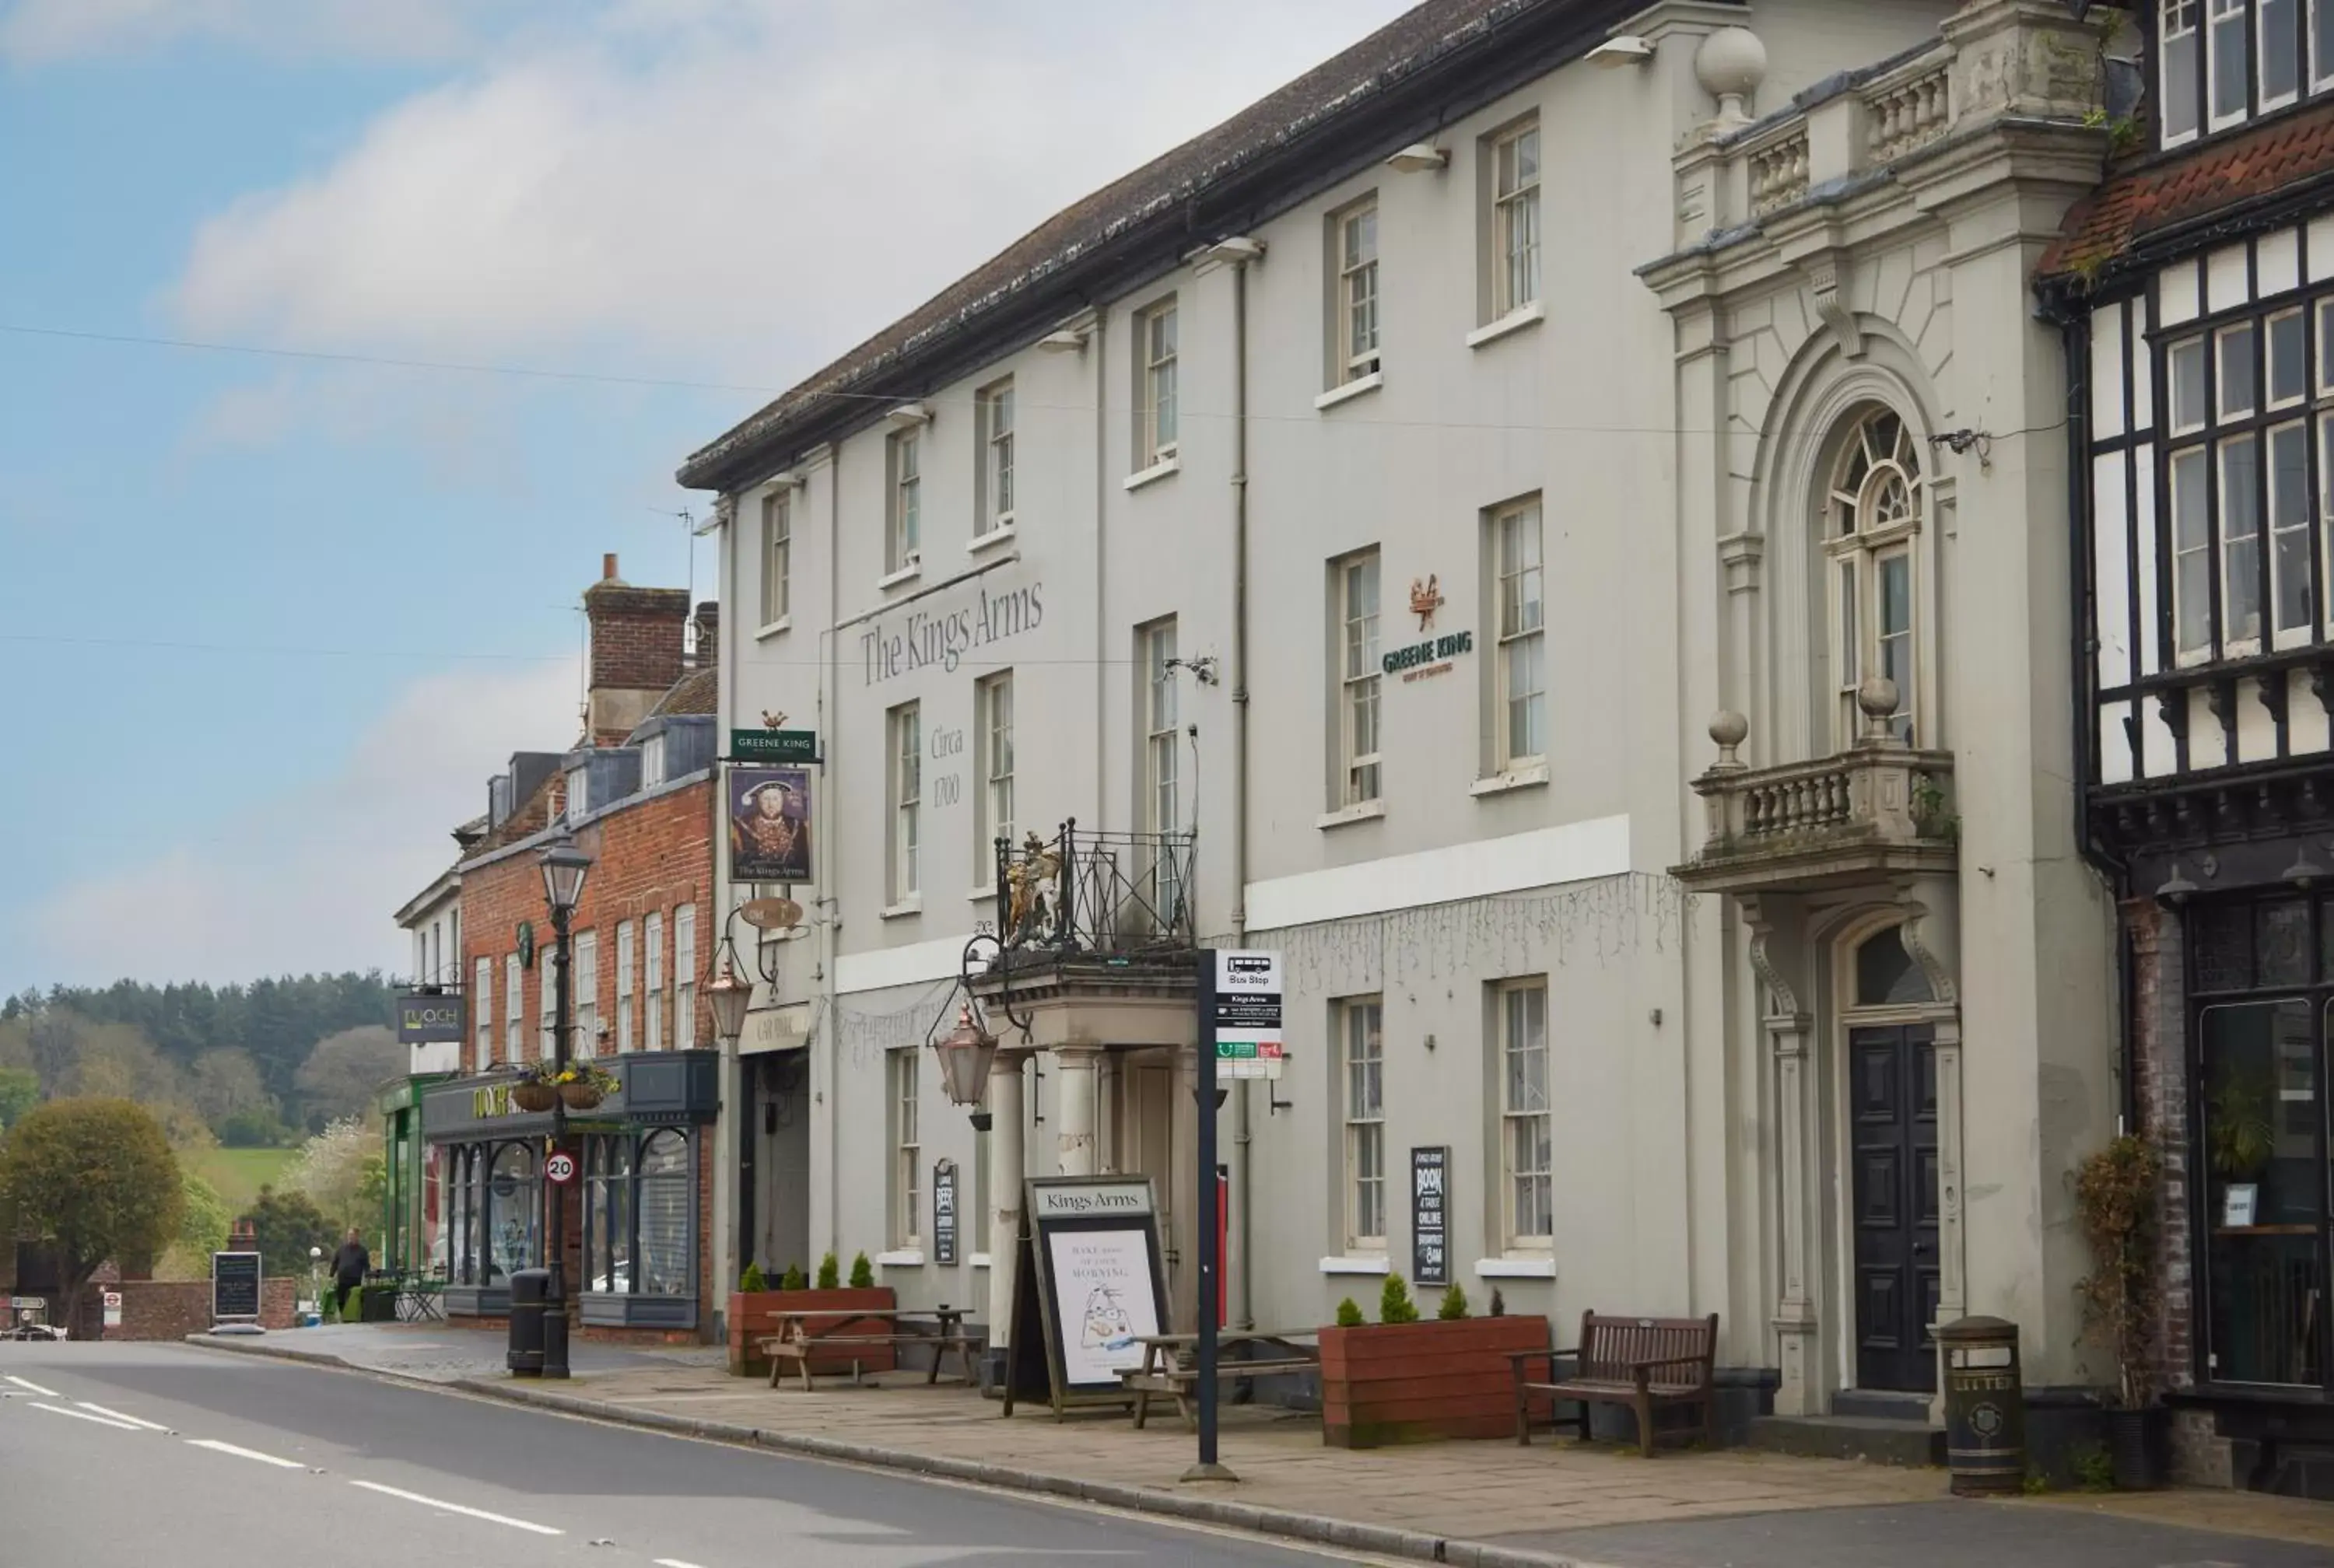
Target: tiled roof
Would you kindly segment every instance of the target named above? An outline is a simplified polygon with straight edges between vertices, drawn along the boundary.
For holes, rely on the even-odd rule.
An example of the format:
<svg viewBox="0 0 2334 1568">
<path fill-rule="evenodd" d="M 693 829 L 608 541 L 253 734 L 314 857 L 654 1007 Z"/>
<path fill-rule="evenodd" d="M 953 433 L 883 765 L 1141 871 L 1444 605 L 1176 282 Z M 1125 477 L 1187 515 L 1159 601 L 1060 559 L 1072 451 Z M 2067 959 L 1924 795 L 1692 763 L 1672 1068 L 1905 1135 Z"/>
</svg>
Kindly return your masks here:
<svg viewBox="0 0 2334 1568">
<path fill-rule="evenodd" d="M 1612 16 L 1615 8 L 1603 0 L 1425 0 L 1376 33 L 1215 127 L 1057 214 L 930 301 L 804 381 L 689 458 L 679 472 L 682 486 L 703 489 L 720 483 L 724 469 L 835 393 L 844 392 L 1036 289 L 1058 272 L 1133 230 L 1190 207 L 1278 148 L 1364 107 L 1434 62 L 1529 18 L 1574 15 L 1584 27 Z M 1186 245 L 1219 236 L 1181 235 Z"/>
<path fill-rule="evenodd" d="M 542 832 L 564 808 L 564 774 L 555 769 L 528 798 L 516 808 L 509 816 L 466 851 L 464 863 Z"/>
<path fill-rule="evenodd" d="M 2150 236 L 2233 207 L 2334 172 L 2334 101 L 2239 135 L 2154 159 L 2112 177 L 2088 197 L 2070 209 L 2060 236 L 2046 252 L 2038 269 L 2038 281 L 2095 276 L 2110 263 L 2143 246 Z"/>
<path fill-rule="evenodd" d="M 718 713 L 718 672 L 716 667 L 709 666 L 686 674 L 667 691 L 651 710 L 650 717 L 713 715 Z"/>
</svg>

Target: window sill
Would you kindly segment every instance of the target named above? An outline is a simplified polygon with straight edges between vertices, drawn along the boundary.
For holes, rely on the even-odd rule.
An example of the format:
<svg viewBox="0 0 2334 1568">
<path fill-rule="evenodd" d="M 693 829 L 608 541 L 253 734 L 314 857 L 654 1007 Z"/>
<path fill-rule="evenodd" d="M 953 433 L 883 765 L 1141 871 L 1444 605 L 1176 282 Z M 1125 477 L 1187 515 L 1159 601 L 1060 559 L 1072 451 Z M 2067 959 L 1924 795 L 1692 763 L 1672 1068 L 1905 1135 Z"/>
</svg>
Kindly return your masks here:
<svg viewBox="0 0 2334 1568">
<path fill-rule="evenodd" d="M 925 1254 L 920 1248 L 891 1250 L 880 1253 L 872 1260 L 878 1267 L 921 1267 L 925 1262 Z"/>
<path fill-rule="evenodd" d="M 1313 401 L 1316 409 L 1324 411 L 1353 399 L 1381 390 L 1384 382 L 1384 370 L 1377 370 L 1343 384 L 1316 396 Z"/>
<path fill-rule="evenodd" d="M 1515 768 L 1477 781 L 1471 788 L 1471 794 L 1479 797 L 1490 796 L 1516 790 L 1546 785 L 1549 781 L 1549 769 L 1545 762 Z"/>
<path fill-rule="evenodd" d="M 755 634 L 757 640 L 769 638 L 789 630 L 791 627 L 791 616 L 781 617 L 760 627 Z"/>
<path fill-rule="evenodd" d="M 880 911 L 880 918 L 886 920 L 919 916 L 922 911 L 921 895 L 886 907 Z"/>
<path fill-rule="evenodd" d="M 967 1261 L 969 1266 L 976 1268 L 989 1268 L 991 1265 L 990 1255 L 985 1252 L 977 1252 L 968 1255 Z"/>
<path fill-rule="evenodd" d="M 973 888 L 967 896 L 969 901 L 979 902 L 994 900 L 997 896 L 997 890 L 992 884 Z"/>
<path fill-rule="evenodd" d="M 1174 475 L 1181 470 L 1179 459 L 1176 456 L 1169 456 L 1150 467 L 1127 476 L 1123 482 L 1124 488 L 1130 493 Z"/>
<path fill-rule="evenodd" d="M 1372 1275 L 1384 1276 L 1391 1272 L 1390 1259 L 1383 1255 L 1324 1255 L 1318 1262 L 1321 1274 L 1331 1275 Z"/>
<path fill-rule="evenodd" d="M 920 557 L 911 560 L 909 563 L 898 570 L 880 578 L 876 585 L 881 590 L 889 590 L 915 581 L 921 576 L 921 563 Z"/>
<path fill-rule="evenodd" d="M 1464 341 L 1470 349 L 1480 348 L 1527 328 L 1539 324 L 1545 318 L 1545 302 L 1536 301 L 1469 332 Z"/>
<path fill-rule="evenodd" d="M 1477 1260 L 1472 1270 L 1479 1278 L 1536 1278 L 1553 1279 L 1556 1274 L 1553 1257 L 1507 1257 Z"/>
<path fill-rule="evenodd" d="M 1016 525 L 1012 521 L 1007 521 L 969 540 L 964 547 L 968 554 L 977 555 L 991 548 L 1010 542 L 1018 536 Z"/>
<path fill-rule="evenodd" d="M 1316 816 L 1315 824 L 1317 830 L 1326 831 L 1358 822 L 1383 819 L 1386 813 L 1383 799 L 1368 801 Z"/>
</svg>

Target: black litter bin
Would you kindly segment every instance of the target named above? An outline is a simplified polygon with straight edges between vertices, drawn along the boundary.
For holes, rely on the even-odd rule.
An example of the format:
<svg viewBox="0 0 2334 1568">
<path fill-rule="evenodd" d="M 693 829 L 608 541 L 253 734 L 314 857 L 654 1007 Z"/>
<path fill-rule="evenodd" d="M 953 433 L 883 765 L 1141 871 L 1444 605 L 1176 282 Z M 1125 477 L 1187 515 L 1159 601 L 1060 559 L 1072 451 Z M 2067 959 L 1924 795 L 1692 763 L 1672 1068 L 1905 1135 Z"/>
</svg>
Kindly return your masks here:
<svg viewBox="0 0 2334 1568">
<path fill-rule="evenodd" d="M 1971 1316 L 1937 1328 L 1936 1336 L 1943 1352 L 1947 1447 L 1952 1492 L 1963 1496 L 2017 1495 L 2023 1489 L 2026 1469 L 2023 1393 L 2017 1325 L 2000 1318 Z"/>
<path fill-rule="evenodd" d="M 516 1376 L 540 1377 L 545 1368 L 545 1330 L 550 1272 L 540 1267 L 516 1270 L 508 1276 L 509 1293 L 507 1368 Z"/>
</svg>

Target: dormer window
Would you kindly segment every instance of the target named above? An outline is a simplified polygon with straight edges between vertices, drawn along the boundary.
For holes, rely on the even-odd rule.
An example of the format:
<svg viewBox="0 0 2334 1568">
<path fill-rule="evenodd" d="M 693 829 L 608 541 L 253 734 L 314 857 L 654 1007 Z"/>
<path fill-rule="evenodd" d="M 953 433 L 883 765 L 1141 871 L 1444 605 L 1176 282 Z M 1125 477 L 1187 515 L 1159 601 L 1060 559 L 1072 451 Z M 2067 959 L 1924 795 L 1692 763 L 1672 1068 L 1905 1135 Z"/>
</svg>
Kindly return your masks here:
<svg viewBox="0 0 2334 1568">
<path fill-rule="evenodd" d="M 566 792 L 564 814 L 566 822 L 572 824 L 580 821 L 588 810 L 588 769 L 577 768 L 569 773 Z"/>
<path fill-rule="evenodd" d="M 666 781 L 666 735 L 661 733 L 647 739 L 641 746 L 641 775 L 643 788 L 655 788 Z"/>
</svg>

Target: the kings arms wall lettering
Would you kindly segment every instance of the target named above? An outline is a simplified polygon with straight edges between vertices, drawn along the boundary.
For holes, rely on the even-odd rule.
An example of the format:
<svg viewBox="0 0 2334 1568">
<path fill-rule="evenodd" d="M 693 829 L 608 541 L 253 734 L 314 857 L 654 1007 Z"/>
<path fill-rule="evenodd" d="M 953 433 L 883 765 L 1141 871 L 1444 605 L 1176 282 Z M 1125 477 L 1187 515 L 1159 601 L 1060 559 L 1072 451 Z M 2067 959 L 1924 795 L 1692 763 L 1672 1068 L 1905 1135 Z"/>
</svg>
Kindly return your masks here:
<svg viewBox="0 0 2334 1568">
<path fill-rule="evenodd" d="M 1043 622 L 1042 582 L 1026 587 L 996 594 L 979 589 L 975 604 L 947 611 L 911 611 L 905 616 L 873 620 L 861 637 L 865 683 L 871 686 L 933 665 L 953 674 L 965 655 L 986 645 L 1037 629 Z"/>
</svg>

